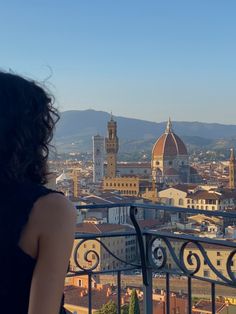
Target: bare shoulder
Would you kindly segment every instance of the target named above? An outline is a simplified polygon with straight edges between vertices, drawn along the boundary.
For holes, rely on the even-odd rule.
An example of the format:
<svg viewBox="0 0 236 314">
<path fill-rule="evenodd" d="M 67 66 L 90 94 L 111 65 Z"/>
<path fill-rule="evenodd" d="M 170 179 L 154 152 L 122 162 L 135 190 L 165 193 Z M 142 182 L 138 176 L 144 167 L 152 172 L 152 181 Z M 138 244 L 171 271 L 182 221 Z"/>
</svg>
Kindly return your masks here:
<svg viewBox="0 0 236 314">
<path fill-rule="evenodd" d="M 35 222 L 35 226 L 41 230 L 37 231 L 45 231 L 49 228 L 51 233 L 53 229 L 56 231 L 62 228 L 71 227 L 75 225 L 76 219 L 76 210 L 72 202 L 71 202 L 63 195 L 59 193 L 51 193 L 47 195 L 39 198 L 35 203 L 32 210 L 32 218 Z"/>
</svg>

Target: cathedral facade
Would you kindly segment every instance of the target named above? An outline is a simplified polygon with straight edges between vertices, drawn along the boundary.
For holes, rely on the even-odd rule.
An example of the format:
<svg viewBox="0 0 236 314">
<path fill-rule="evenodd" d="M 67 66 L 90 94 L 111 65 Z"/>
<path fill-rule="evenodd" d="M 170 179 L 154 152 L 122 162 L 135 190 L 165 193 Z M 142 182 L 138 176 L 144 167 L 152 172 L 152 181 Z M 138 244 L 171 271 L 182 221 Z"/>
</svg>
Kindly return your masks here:
<svg viewBox="0 0 236 314">
<path fill-rule="evenodd" d="M 190 167 L 189 160 L 189 155 L 186 147 L 183 141 L 173 132 L 171 120 L 167 121 L 166 131 L 158 138 L 153 147 L 152 152 L 151 169 L 152 167 L 152 180 L 157 184 L 168 184 L 186 183 L 195 182 L 199 179 L 197 174 L 194 168 Z"/>
</svg>

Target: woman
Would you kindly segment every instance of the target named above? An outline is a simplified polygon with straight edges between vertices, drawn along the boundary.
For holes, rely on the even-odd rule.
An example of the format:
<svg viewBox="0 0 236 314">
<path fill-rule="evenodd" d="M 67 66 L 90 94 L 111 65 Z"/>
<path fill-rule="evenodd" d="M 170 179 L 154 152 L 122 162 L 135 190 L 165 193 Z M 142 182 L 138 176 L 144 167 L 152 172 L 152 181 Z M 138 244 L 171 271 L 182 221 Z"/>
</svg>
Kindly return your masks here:
<svg viewBox="0 0 236 314">
<path fill-rule="evenodd" d="M 54 126 L 58 119 L 58 114 L 52 103 L 52 99 L 43 88 L 34 82 L 13 74 L 0 72 L 0 295 L 1 313 L 18 314 L 53 314 L 64 313 L 63 304 L 63 287 L 74 238 L 76 214 L 73 206 L 62 194 L 44 187 L 47 176 L 47 163 L 49 144 L 52 138 Z"/>
</svg>

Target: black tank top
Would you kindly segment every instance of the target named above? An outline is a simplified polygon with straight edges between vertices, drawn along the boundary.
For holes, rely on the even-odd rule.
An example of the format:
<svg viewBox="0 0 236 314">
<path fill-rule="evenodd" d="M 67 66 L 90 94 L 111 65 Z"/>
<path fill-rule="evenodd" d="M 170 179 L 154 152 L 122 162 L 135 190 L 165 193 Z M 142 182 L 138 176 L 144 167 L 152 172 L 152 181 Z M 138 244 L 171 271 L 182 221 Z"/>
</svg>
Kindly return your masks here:
<svg viewBox="0 0 236 314">
<path fill-rule="evenodd" d="M 1 313 L 16 314 L 28 314 L 28 308 L 31 282 L 36 260 L 23 251 L 18 245 L 21 233 L 28 220 L 30 212 L 34 204 L 39 197 L 44 196 L 50 193 L 60 193 L 40 185 L 30 182 L 20 184 L 15 183 L 4 185 L 0 183 L 0 269 L 0 295 Z M 62 301 L 60 313 L 65 313 L 63 305 L 64 301 L 64 297 L 62 297 Z"/>
</svg>

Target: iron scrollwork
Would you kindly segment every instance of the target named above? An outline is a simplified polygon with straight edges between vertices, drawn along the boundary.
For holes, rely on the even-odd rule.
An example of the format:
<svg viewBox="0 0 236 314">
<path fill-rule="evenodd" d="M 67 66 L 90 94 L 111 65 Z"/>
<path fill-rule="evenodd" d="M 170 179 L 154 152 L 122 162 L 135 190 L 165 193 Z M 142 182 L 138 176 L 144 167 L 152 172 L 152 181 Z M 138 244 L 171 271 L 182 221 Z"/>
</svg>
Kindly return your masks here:
<svg viewBox="0 0 236 314">
<path fill-rule="evenodd" d="M 229 254 L 226 260 L 225 265 L 224 274 L 215 267 L 212 262 L 207 253 L 207 251 L 200 239 L 194 240 L 189 240 L 177 239 L 182 242 L 179 247 L 179 252 L 177 253 L 171 240 L 168 236 L 153 235 L 148 248 L 148 254 L 149 264 L 153 266 L 154 269 L 158 270 L 163 269 L 167 272 L 175 273 L 184 276 L 188 276 L 194 277 L 198 279 L 203 279 L 212 282 L 219 283 L 223 283 L 232 286 L 236 287 L 236 278 L 235 274 L 232 269 L 233 264 L 236 253 L 235 249 Z M 213 272 L 213 273 L 217 279 L 212 279 L 199 276 L 199 272 L 202 267 L 204 267 L 204 269 L 208 269 Z M 176 265 L 176 268 L 172 270 L 168 269 L 167 260 L 167 251 L 169 255 L 173 260 Z M 214 247 L 214 242 L 211 246 Z"/>
<path fill-rule="evenodd" d="M 96 270 L 96 269 L 99 265 L 101 260 L 101 256 L 99 255 L 95 249 L 89 249 L 84 253 L 83 260 L 87 263 L 87 267 L 82 266 L 79 261 L 78 259 L 79 253 L 79 251 L 82 245 L 86 242 L 91 241 L 95 241 L 101 245 L 106 251 L 109 254 L 115 259 L 120 262 L 127 266 L 130 266 L 136 268 L 140 268 L 140 264 L 135 264 L 122 259 L 113 253 L 101 240 L 97 238 L 92 238 L 94 239 L 83 239 L 77 243 L 77 244 L 74 249 L 73 255 L 73 259 L 76 266 L 81 270 L 87 272 L 91 272 Z M 94 257 L 92 260 L 92 253 Z"/>
</svg>

